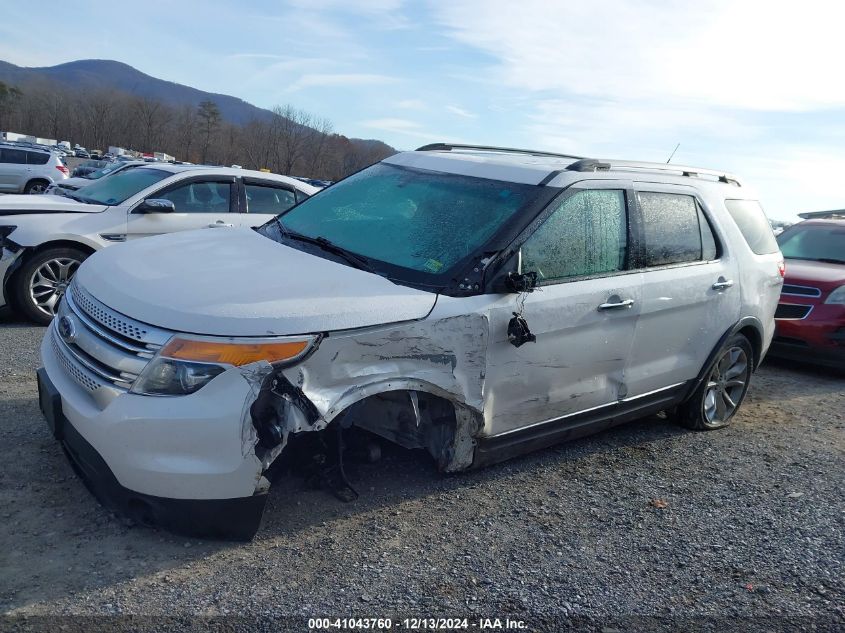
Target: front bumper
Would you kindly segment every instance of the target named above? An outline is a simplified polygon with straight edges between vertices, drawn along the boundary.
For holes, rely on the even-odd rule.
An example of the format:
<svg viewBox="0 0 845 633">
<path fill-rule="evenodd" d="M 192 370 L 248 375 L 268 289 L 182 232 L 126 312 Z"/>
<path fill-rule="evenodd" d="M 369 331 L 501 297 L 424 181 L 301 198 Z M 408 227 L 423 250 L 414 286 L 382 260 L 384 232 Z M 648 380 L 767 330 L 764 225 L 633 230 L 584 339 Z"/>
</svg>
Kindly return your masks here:
<svg viewBox="0 0 845 633">
<path fill-rule="evenodd" d="M 23 249 L 13 252 L 6 248 L 0 248 L 0 307 L 3 307 L 9 303 L 9 299 L 7 295 L 7 278 L 8 274 L 23 252 Z"/>
<path fill-rule="evenodd" d="M 775 356 L 812 364 L 845 369 L 845 310 L 842 306 L 818 304 L 807 318 L 794 320 L 780 319 L 776 321 L 776 331 L 770 353 Z"/>
<path fill-rule="evenodd" d="M 250 539 L 258 529 L 266 500 L 267 486 L 261 485 L 262 464 L 254 452 L 254 437 L 241 428 L 244 408 L 250 387 L 239 373 L 224 372 L 199 393 L 177 398 L 159 398 L 125 393 L 113 399 L 103 408 L 68 375 L 49 343 L 52 328 L 48 328 L 41 351 L 43 367 L 37 370 L 41 408 L 55 436 L 61 443 L 77 473 L 103 505 L 142 522 L 193 535 L 221 538 Z"/>
</svg>

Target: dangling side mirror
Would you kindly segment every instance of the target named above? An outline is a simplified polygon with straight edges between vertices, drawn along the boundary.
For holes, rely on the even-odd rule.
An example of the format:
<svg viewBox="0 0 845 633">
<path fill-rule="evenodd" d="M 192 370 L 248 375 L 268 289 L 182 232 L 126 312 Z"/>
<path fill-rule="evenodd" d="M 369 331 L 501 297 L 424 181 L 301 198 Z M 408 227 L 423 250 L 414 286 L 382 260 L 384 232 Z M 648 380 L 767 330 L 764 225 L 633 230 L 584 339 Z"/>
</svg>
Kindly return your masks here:
<svg viewBox="0 0 845 633">
<path fill-rule="evenodd" d="M 533 271 L 523 273 L 515 272 L 510 272 L 505 279 L 505 285 L 509 292 L 515 293 L 532 292 L 537 284 L 537 273 Z"/>
</svg>

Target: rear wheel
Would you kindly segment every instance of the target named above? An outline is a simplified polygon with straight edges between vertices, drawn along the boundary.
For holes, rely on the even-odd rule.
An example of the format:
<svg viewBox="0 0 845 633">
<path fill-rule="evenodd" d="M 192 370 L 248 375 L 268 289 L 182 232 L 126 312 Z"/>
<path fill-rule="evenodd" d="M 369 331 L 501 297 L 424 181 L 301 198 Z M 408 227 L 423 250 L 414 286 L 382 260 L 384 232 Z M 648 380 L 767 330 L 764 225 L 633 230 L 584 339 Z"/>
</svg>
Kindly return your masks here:
<svg viewBox="0 0 845 633">
<path fill-rule="evenodd" d="M 44 180 L 33 180 L 26 184 L 24 191 L 25 194 L 43 194 L 47 189 L 50 183 Z"/>
<path fill-rule="evenodd" d="M 17 307 L 26 317 L 35 322 L 44 325 L 48 324 L 54 316 L 57 307 L 68 286 L 73 275 L 87 255 L 83 250 L 65 247 L 47 249 L 37 253 L 23 264 L 15 276 L 13 283 Z"/>
<path fill-rule="evenodd" d="M 747 392 L 752 371 L 753 351 L 749 342 L 744 336 L 738 334 L 733 336 L 722 346 L 708 370 L 702 383 L 689 400 L 678 408 L 678 420 L 689 428 L 697 430 L 711 430 L 721 428 L 727 425 L 738 410 Z"/>
</svg>

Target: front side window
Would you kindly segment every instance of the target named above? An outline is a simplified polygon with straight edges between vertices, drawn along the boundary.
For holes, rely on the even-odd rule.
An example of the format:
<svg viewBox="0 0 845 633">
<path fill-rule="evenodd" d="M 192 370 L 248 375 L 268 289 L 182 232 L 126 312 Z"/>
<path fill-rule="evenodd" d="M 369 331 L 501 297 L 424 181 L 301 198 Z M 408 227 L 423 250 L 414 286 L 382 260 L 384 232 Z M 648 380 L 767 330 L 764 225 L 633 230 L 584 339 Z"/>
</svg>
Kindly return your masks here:
<svg viewBox="0 0 845 633">
<path fill-rule="evenodd" d="M 283 240 L 285 230 L 313 238 L 321 237 L 346 250 L 373 260 L 419 273 L 442 275 L 490 240 L 516 213 L 541 196 L 544 187 L 411 168 L 379 163 L 333 185 L 301 203 L 280 217 Z M 272 236 L 271 226 L 276 225 L 275 219 L 266 233 Z"/>
<path fill-rule="evenodd" d="M 576 277 L 605 274 L 624 270 L 627 250 L 627 218 L 624 192 L 620 190 L 584 190 L 567 197 L 522 246 L 522 272 L 536 271 L 539 280 L 547 282 Z"/>
<path fill-rule="evenodd" d="M 712 230 L 693 196 L 680 194 L 649 192 L 639 192 L 637 198 L 641 210 L 645 245 L 645 264 L 649 267 L 716 259 L 717 252 L 716 243 Z"/>
<path fill-rule="evenodd" d="M 799 224 L 782 233 L 776 238 L 785 259 L 797 259 L 845 264 L 845 226 L 841 227 L 826 225 L 804 225 Z"/>
<path fill-rule="evenodd" d="M 277 215 L 287 210 L 296 204 L 296 199 L 293 191 L 278 187 L 246 183 L 245 189 L 248 213 L 260 213 Z"/>
<path fill-rule="evenodd" d="M 169 200 L 173 202 L 177 213 L 226 213 L 230 211 L 231 190 L 232 182 L 195 181 L 181 185 L 162 193 L 151 194 L 151 198 Z"/>
<path fill-rule="evenodd" d="M 173 175 L 172 172 L 156 169 L 145 168 L 124 171 L 109 177 L 97 180 L 81 188 L 72 196 L 84 202 L 96 204 L 113 205 L 121 204 L 126 200 L 154 184 Z"/>
</svg>

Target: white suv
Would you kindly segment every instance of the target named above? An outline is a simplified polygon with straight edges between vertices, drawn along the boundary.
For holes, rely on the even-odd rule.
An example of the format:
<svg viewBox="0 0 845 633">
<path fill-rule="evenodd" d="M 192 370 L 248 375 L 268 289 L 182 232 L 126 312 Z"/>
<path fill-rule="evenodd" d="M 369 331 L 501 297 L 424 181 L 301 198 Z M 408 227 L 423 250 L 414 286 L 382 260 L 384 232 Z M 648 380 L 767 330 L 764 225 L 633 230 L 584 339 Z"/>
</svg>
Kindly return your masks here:
<svg viewBox="0 0 845 633">
<path fill-rule="evenodd" d="M 249 539 L 259 526 L 275 460 L 307 451 L 315 432 L 341 448 L 343 430 L 354 426 L 408 448 L 426 448 L 442 472 L 474 468 L 662 410 L 695 429 L 717 429 L 731 422 L 771 341 L 784 263 L 754 192 L 729 174 L 672 165 L 584 159 L 517 150 L 437 145 L 393 156 L 338 183 L 255 230 L 187 232 L 145 240 L 97 253 L 81 266 L 43 341 L 38 379 L 42 411 L 80 473 L 104 503 L 143 521 L 193 533 Z M 342 449 L 332 466 L 343 475 Z"/>
<path fill-rule="evenodd" d="M 44 193 L 50 185 L 68 178 L 68 169 L 57 154 L 51 151 L 12 143 L 0 143 L 0 193 L 10 193 L 39 194 Z"/>
<path fill-rule="evenodd" d="M 0 307 L 8 303 L 36 322 L 48 324 L 73 274 L 84 259 L 92 253 L 110 245 L 152 235 L 199 228 L 252 227 L 260 225 L 320 190 L 297 179 L 258 171 L 201 166 L 158 164 L 134 167 L 92 182 L 79 190 L 57 195 L 0 197 Z"/>
</svg>

